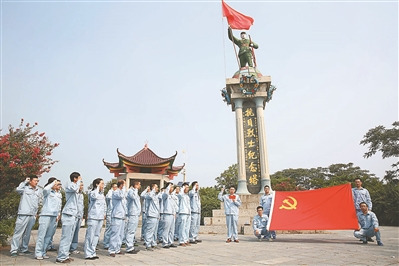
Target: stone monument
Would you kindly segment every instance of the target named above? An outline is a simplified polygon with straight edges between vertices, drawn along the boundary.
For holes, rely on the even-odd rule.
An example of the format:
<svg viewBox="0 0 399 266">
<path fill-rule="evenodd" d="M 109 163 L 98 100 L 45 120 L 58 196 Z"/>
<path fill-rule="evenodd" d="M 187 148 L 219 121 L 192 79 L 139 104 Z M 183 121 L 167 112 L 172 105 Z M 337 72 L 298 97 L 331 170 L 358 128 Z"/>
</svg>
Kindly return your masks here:
<svg viewBox="0 0 399 266">
<path fill-rule="evenodd" d="M 262 75 L 256 65 L 255 56 L 253 48 L 258 48 L 258 45 L 247 39 L 245 31 L 241 33 L 241 41 L 233 36 L 230 27 L 228 33 L 229 38 L 240 48 L 239 54 L 240 68 L 232 77 L 226 79 L 226 86 L 222 91 L 222 96 L 227 104 L 231 106 L 232 110 L 236 115 L 237 162 L 238 164 L 238 182 L 237 193 L 241 195 L 258 194 L 263 192 L 263 187 L 270 184 L 266 136 L 265 130 L 264 113 L 265 106 L 272 98 L 273 93 L 277 88 L 271 84 L 271 77 Z M 242 55 L 244 53 L 248 54 L 246 56 Z M 248 61 L 248 56 L 252 61 Z M 242 52 L 243 48 L 246 51 Z"/>
</svg>

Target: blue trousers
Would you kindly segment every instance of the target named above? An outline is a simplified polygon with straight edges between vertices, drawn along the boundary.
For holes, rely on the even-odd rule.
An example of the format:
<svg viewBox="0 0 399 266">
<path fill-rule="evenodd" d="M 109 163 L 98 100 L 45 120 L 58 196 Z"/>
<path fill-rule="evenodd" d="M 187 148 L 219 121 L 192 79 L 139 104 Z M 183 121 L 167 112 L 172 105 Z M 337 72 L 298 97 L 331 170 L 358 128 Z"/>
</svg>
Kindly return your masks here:
<svg viewBox="0 0 399 266">
<path fill-rule="evenodd" d="M 200 213 L 191 213 L 191 219 L 190 230 L 189 235 L 190 241 L 193 241 L 197 239 L 198 237 L 199 230 L 200 226 L 200 217 L 201 219 Z"/>
<path fill-rule="evenodd" d="M 148 248 L 152 246 L 156 246 L 155 235 L 156 225 L 157 227 L 158 222 L 158 218 L 154 217 L 147 217 L 146 220 L 146 227 L 144 239 L 146 247 Z"/>
<path fill-rule="evenodd" d="M 187 243 L 189 240 L 189 234 L 191 218 L 189 214 L 179 214 L 180 220 L 181 222 L 179 230 L 179 243 Z"/>
<path fill-rule="evenodd" d="M 127 230 L 127 225 L 128 221 L 129 220 L 125 219 L 124 231 L 123 235 L 122 244 L 126 244 L 126 240 Z"/>
<path fill-rule="evenodd" d="M 165 224 L 164 218 L 163 220 L 164 215 L 162 212 L 160 215 L 160 219 L 158 223 L 157 234 L 157 239 L 160 241 L 162 241 L 164 228 Z"/>
<path fill-rule="evenodd" d="M 103 244 L 104 248 L 109 248 L 109 243 L 111 235 L 111 216 L 110 214 L 106 216 L 106 225 L 104 235 Z"/>
<path fill-rule="evenodd" d="M 53 241 L 53 237 L 56 231 L 56 229 L 58 225 L 58 221 L 56 219 L 55 222 L 52 227 L 49 228 L 50 233 L 48 234 L 51 234 L 49 241 L 46 246 L 46 250 L 48 250 L 52 248 L 54 248 Z"/>
<path fill-rule="evenodd" d="M 135 234 L 137 229 L 139 218 L 139 216 L 137 215 L 132 215 L 128 217 L 127 227 L 126 242 L 126 251 L 128 252 L 134 250 L 134 246 Z"/>
<path fill-rule="evenodd" d="M 111 236 L 108 250 L 109 254 L 115 254 L 120 252 L 120 250 L 124 236 L 125 228 L 125 219 L 122 219 L 113 217 L 111 223 Z"/>
<path fill-rule="evenodd" d="M 276 231 L 272 230 L 274 231 L 268 231 L 268 236 L 267 234 L 266 238 L 270 238 L 270 237 L 274 239 L 276 239 Z M 270 218 L 270 210 L 268 210 L 266 211 L 262 212 L 265 214 Z"/>
<path fill-rule="evenodd" d="M 69 252 L 71 245 L 73 237 L 73 235 L 75 231 L 76 221 L 78 218 L 74 216 L 66 214 L 62 214 L 61 220 L 62 222 L 62 233 L 60 242 L 59 247 L 57 259 L 61 261 L 63 261 L 69 258 Z"/>
<path fill-rule="evenodd" d="M 262 228 L 259 233 L 260 234 L 256 235 L 256 231 L 254 229 L 254 235 L 259 239 L 261 239 L 262 235 L 266 237 L 266 238 L 270 238 L 269 233 L 266 229 L 267 228 Z"/>
<path fill-rule="evenodd" d="M 101 229 L 103 224 L 103 220 L 99 220 L 89 219 L 87 221 L 87 228 L 84 243 L 84 254 L 85 258 L 91 258 L 97 256 L 96 253 L 96 247 L 100 237 Z"/>
<path fill-rule="evenodd" d="M 28 251 L 28 246 L 30 238 L 32 226 L 35 224 L 36 218 L 34 215 L 18 215 L 16 221 L 13 238 L 12 237 L 11 248 L 10 253 L 18 253 L 18 250 L 22 252 Z"/>
<path fill-rule="evenodd" d="M 164 224 L 162 240 L 163 242 L 163 246 L 168 246 L 174 243 L 174 234 L 175 222 L 175 218 L 173 214 L 163 214 L 163 219 L 164 221 L 163 226 Z"/>
<path fill-rule="evenodd" d="M 77 249 L 78 245 L 78 236 L 81 225 L 82 219 L 82 217 L 78 218 L 77 217 L 76 224 L 74 232 L 73 237 L 71 244 L 70 250 L 71 252 Z"/>
<path fill-rule="evenodd" d="M 176 214 L 175 228 L 174 233 L 174 240 L 175 240 L 179 239 L 179 235 L 181 220 L 181 218 L 179 214 Z"/>
<path fill-rule="evenodd" d="M 238 219 L 238 215 L 228 215 L 226 213 L 227 236 L 228 238 L 232 240 L 234 240 L 238 239 L 238 233 L 237 229 Z"/>
<path fill-rule="evenodd" d="M 45 216 L 45 215 L 39 217 L 39 226 L 38 233 L 36 241 L 35 253 L 35 257 L 42 257 L 46 255 L 47 247 L 49 244 L 54 233 L 54 225 L 56 222 L 56 216 Z"/>
<path fill-rule="evenodd" d="M 142 240 L 144 240 L 146 229 L 146 217 L 147 219 L 145 212 L 142 212 L 142 221 L 141 236 Z"/>
<path fill-rule="evenodd" d="M 374 231 L 374 227 L 372 227 L 367 229 L 362 229 L 358 231 L 354 231 L 354 236 L 357 238 L 362 239 L 360 240 L 366 241 L 367 239 L 367 237 L 371 237 L 376 236 L 376 240 L 381 242 L 380 233 L 379 231 L 377 232 Z"/>
</svg>

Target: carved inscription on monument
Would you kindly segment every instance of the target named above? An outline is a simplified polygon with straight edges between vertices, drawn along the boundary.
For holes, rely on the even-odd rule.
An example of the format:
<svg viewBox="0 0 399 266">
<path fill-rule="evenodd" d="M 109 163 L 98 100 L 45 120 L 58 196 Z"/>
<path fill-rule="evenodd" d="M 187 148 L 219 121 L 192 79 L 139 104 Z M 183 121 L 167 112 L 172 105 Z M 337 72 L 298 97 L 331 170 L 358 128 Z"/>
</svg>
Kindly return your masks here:
<svg viewBox="0 0 399 266">
<path fill-rule="evenodd" d="M 258 130 L 256 114 L 256 107 L 243 107 L 243 118 L 244 140 L 245 159 L 246 173 L 246 178 L 248 191 L 252 194 L 258 194 L 260 190 L 261 184 L 261 177 L 260 160 L 259 147 Z"/>
</svg>

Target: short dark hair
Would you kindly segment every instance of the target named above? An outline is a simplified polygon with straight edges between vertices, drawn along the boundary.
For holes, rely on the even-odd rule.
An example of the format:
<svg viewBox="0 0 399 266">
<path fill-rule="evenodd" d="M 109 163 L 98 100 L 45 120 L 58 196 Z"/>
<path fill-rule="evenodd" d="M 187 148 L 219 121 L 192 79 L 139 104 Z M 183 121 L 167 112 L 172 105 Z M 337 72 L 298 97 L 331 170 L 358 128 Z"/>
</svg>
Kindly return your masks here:
<svg viewBox="0 0 399 266">
<path fill-rule="evenodd" d="M 241 32 L 240 35 L 242 34 L 246 34 L 246 32 Z"/>
<path fill-rule="evenodd" d="M 363 182 L 361 178 L 358 177 L 354 179 L 354 183 L 356 180 L 361 180 L 359 181 Z"/>
<path fill-rule="evenodd" d="M 133 186 L 137 185 L 142 182 L 136 180 L 134 181 L 133 182 Z"/>
<path fill-rule="evenodd" d="M 234 185 L 230 185 L 229 188 L 230 190 L 230 188 L 234 188 L 235 190 L 235 186 Z"/>
<path fill-rule="evenodd" d="M 70 181 L 73 182 L 74 182 L 74 179 L 79 177 L 80 175 L 80 173 L 76 172 L 72 172 L 70 175 Z"/>
<path fill-rule="evenodd" d="M 117 186 L 119 189 L 120 185 L 121 185 L 125 183 L 125 180 L 120 180 L 117 182 Z"/>
<path fill-rule="evenodd" d="M 50 177 L 48 180 L 47 185 L 46 183 L 45 187 L 50 184 L 54 182 L 56 180 L 58 180 L 54 177 Z"/>
<path fill-rule="evenodd" d="M 264 210 L 263 209 L 263 207 L 261 206 L 259 206 L 255 209 L 258 211 L 260 209 Z"/>
<path fill-rule="evenodd" d="M 95 178 L 97 179 L 93 180 L 92 187 L 92 191 L 96 189 L 98 184 L 103 180 L 100 178 Z"/>
<path fill-rule="evenodd" d="M 265 185 L 264 188 L 265 190 L 266 187 L 270 188 L 270 186 L 269 185 Z"/>
<path fill-rule="evenodd" d="M 369 207 L 367 203 L 366 202 L 362 202 L 358 204 L 360 205 L 359 206 L 362 204 L 364 204 L 368 207 Z"/>
<path fill-rule="evenodd" d="M 150 187 L 151 191 L 153 189 L 155 185 L 159 185 L 156 183 L 151 183 Z"/>
<path fill-rule="evenodd" d="M 192 188 L 193 187 L 198 183 L 197 181 L 193 181 L 191 184 Z"/>
</svg>

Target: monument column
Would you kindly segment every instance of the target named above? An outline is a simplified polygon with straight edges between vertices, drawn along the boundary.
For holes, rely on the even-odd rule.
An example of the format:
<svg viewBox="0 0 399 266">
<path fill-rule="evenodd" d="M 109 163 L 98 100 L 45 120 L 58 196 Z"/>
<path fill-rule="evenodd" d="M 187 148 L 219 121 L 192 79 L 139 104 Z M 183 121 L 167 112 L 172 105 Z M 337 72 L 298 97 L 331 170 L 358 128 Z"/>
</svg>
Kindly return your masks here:
<svg viewBox="0 0 399 266">
<path fill-rule="evenodd" d="M 261 173 L 261 188 L 259 194 L 263 194 L 264 190 L 263 189 L 265 185 L 269 185 L 270 187 L 270 178 L 268 162 L 267 145 L 266 138 L 266 134 L 264 118 L 264 109 L 263 111 L 265 97 L 255 97 L 254 101 L 256 105 L 256 110 L 258 126 L 259 148 L 260 159 Z"/>
<path fill-rule="evenodd" d="M 247 188 L 246 174 L 245 161 L 244 137 L 243 126 L 243 115 L 242 111 L 244 99 L 240 98 L 236 98 L 238 99 L 234 99 L 236 118 L 236 126 L 237 148 L 237 152 L 238 170 L 237 168 L 238 176 L 238 181 L 237 194 L 241 195 L 246 194 L 250 194 Z"/>
</svg>

